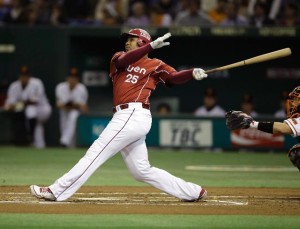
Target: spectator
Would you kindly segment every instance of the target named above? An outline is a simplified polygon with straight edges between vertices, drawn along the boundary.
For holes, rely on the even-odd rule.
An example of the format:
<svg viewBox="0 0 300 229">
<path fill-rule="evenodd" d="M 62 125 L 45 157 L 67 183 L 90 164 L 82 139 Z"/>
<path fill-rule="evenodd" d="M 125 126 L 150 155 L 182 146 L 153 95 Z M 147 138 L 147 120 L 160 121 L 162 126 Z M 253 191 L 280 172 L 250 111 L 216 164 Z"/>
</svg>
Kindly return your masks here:
<svg viewBox="0 0 300 229">
<path fill-rule="evenodd" d="M 240 14 L 239 13 L 239 4 L 234 2 L 229 1 L 227 5 L 226 10 L 227 17 L 226 18 L 221 24 L 223 26 L 247 26 L 248 24 L 247 18 Z"/>
<path fill-rule="evenodd" d="M 290 2 L 292 3 L 287 3 L 287 4 L 283 6 L 282 16 L 281 17 L 276 23 L 277 25 L 285 27 L 296 27 L 300 25 L 299 11 L 299 7 L 297 4 Z"/>
<path fill-rule="evenodd" d="M 2 25 L 4 15 L 9 11 L 10 7 L 10 0 L 6 1 L 8 0 L 0 0 L 0 25 Z"/>
<path fill-rule="evenodd" d="M 156 4 L 152 7 L 150 15 L 151 25 L 161 27 L 168 27 L 172 25 L 172 16 L 163 9 L 160 5 Z"/>
<path fill-rule="evenodd" d="M 286 111 L 287 107 L 288 91 L 283 91 L 281 95 L 280 102 L 280 109 L 278 110 L 274 113 L 274 117 L 280 119 L 284 119 L 288 116 L 286 115 L 287 109 Z"/>
<path fill-rule="evenodd" d="M 67 24 L 67 19 L 65 14 L 61 3 L 56 3 L 51 7 L 50 18 L 50 24 L 55 26 L 63 24 Z"/>
<path fill-rule="evenodd" d="M 78 70 L 75 68 L 71 68 L 68 76 L 65 82 L 62 82 L 57 85 L 55 90 L 56 98 L 56 105 L 59 110 L 60 118 L 60 130 L 61 134 L 60 139 L 60 144 L 64 147 L 76 147 L 76 128 L 77 120 L 81 113 L 87 112 L 88 91 L 84 84 L 79 82 Z"/>
<path fill-rule="evenodd" d="M 101 24 L 102 25 L 119 25 L 123 23 L 128 16 L 128 8 L 129 0 L 98 0 L 95 6 L 94 16 L 95 20 Z"/>
<path fill-rule="evenodd" d="M 93 24 L 93 19 L 90 1 L 86 0 L 64 0 L 63 3 L 63 8 L 68 19 L 68 23 L 72 25 L 83 24 L 89 24 L 92 22 Z"/>
<path fill-rule="evenodd" d="M 184 13 L 188 12 L 189 4 L 190 0 L 178 0 L 177 4 L 175 5 L 175 9 L 174 20 L 177 17 L 181 17 L 181 14 L 186 14 Z"/>
<path fill-rule="evenodd" d="M 217 1 L 219 0 L 201 0 L 201 7 L 203 11 L 208 12 L 214 8 L 217 4 Z"/>
<path fill-rule="evenodd" d="M 228 1 L 229 0 L 218 0 L 217 3 L 217 5 L 215 7 L 208 11 L 208 16 L 209 16 L 211 21 L 215 24 L 221 24 L 226 18 L 226 8 Z"/>
<path fill-rule="evenodd" d="M 255 4 L 254 8 L 254 12 L 252 16 L 250 17 L 249 21 L 249 25 L 253 26 L 254 27 L 260 28 L 264 26 L 269 26 L 274 25 L 274 21 L 268 18 L 267 14 L 266 13 L 266 8 L 265 4 L 259 2 Z"/>
<path fill-rule="evenodd" d="M 176 15 L 176 12 L 178 4 L 178 0 L 155 0 L 153 4 L 151 5 L 158 6 L 159 6 L 160 10 L 161 8 L 163 12 L 171 16 L 171 17 L 173 21 Z"/>
<path fill-rule="evenodd" d="M 255 118 L 258 117 L 258 113 L 254 110 L 254 106 L 253 99 L 252 95 L 249 93 L 245 93 L 242 98 L 241 107 L 241 111 L 242 111 L 247 114 Z"/>
<path fill-rule="evenodd" d="M 189 5 L 188 9 L 181 14 L 178 14 L 175 19 L 175 25 L 182 26 L 207 26 L 212 25 L 212 23 L 209 19 L 208 15 L 202 11 L 201 10 L 201 2 L 198 0 L 189 0 Z"/>
<path fill-rule="evenodd" d="M 12 0 L 10 8 L 7 10 L 3 17 L 3 22 L 6 24 L 26 24 L 27 22 L 27 18 L 26 5 L 24 0 Z"/>
<path fill-rule="evenodd" d="M 250 17 L 254 15 L 255 7 L 256 3 L 263 4 L 266 12 L 267 18 L 272 21 L 275 21 L 278 16 L 283 0 L 249 0 L 248 7 L 248 16 Z"/>
<path fill-rule="evenodd" d="M 170 105 L 167 103 L 163 103 L 165 102 L 161 103 L 157 106 L 157 114 L 160 115 L 166 115 L 170 114 L 172 110 Z"/>
<path fill-rule="evenodd" d="M 230 0 L 236 3 L 237 5 L 238 3 L 238 14 L 248 19 L 249 15 L 248 10 L 249 0 Z"/>
<path fill-rule="evenodd" d="M 17 81 L 12 82 L 9 86 L 8 90 L 7 97 L 4 108 L 7 111 L 11 114 L 14 136 L 14 142 L 16 145 L 25 144 L 32 144 L 37 148 L 44 148 L 46 144 L 44 138 L 44 129 L 43 124 L 47 121 L 51 114 L 51 107 L 46 96 L 43 83 L 39 78 L 32 77 L 27 66 L 22 66 L 20 69 L 19 77 Z"/>
<path fill-rule="evenodd" d="M 127 26 L 136 27 L 142 27 L 149 26 L 150 24 L 150 19 L 146 12 L 145 5 L 146 4 L 142 1 L 138 1 L 134 3 L 133 3 L 131 7 L 131 14 L 125 22 L 124 24 Z"/>
<path fill-rule="evenodd" d="M 215 91 L 212 87 L 209 87 L 205 89 L 203 100 L 203 105 L 196 109 L 196 110 L 194 113 L 194 115 L 200 117 L 204 116 L 215 117 L 224 117 L 225 113 L 225 111 L 222 107 L 217 104 L 217 97 Z"/>
<path fill-rule="evenodd" d="M 50 22 L 50 7 L 49 3 L 45 0 L 35 0 L 30 3 L 28 7 L 28 22 L 26 22 L 30 25 L 48 25 Z"/>
</svg>

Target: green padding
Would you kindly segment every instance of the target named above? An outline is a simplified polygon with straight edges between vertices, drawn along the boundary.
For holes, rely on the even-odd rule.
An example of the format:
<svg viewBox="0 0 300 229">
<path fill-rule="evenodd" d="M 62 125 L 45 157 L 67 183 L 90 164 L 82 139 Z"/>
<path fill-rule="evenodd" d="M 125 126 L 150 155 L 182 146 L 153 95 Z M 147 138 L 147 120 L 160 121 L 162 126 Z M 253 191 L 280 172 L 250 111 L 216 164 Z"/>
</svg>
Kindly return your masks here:
<svg viewBox="0 0 300 229">
<path fill-rule="evenodd" d="M 231 140 L 231 134 L 227 129 L 223 118 L 206 119 L 180 116 L 180 117 L 163 118 L 153 117 L 152 127 L 146 138 L 147 145 L 151 147 L 167 147 L 180 148 L 184 147 L 189 148 L 214 148 L 233 149 L 237 149 L 237 147 L 233 148 Z M 78 142 L 80 146 L 90 146 L 98 137 L 109 122 L 112 117 L 101 117 L 84 115 L 79 118 L 78 125 Z M 251 150 L 267 150 L 287 150 L 293 145 L 297 143 L 297 139 L 285 135 L 282 147 L 273 147 L 268 145 L 260 147 L 251 146 Z"/>
</svg>

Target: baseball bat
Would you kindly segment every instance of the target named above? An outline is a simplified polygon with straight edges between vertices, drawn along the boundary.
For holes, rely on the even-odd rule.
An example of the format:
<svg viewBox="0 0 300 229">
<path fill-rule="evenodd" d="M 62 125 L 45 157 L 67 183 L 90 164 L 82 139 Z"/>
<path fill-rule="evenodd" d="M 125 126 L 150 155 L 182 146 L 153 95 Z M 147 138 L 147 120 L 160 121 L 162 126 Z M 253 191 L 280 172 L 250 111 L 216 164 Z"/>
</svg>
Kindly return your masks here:
<svg viewBox="0 0 300 229">
<path fill-rule="evenodd" d="M 227 65 L 216 68 L 209 70 L 205 71 L 205 73 L 211 73 L 219 71 L 221 71 L 229 69 L 253 64 L 267 61 L 279 58 L 285 57 L 291 55 L 291 49 L 289 48 L 285 48 L 279 50 L 267 53 L 250 58 L 242 61 L 237 62 Z"/>
</svg>

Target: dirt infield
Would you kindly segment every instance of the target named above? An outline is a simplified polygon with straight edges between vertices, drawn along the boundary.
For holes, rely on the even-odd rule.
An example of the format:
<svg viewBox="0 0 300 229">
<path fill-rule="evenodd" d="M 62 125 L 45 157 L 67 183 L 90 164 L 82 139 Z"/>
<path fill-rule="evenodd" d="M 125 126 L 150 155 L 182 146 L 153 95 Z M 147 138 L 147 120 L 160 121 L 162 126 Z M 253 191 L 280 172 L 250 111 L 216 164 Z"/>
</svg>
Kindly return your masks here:
<svg viewBox="0 0 300 229">
<path fill-rule="evenodd" d="M 252 188 L 211 188 L 207 188 L 209 196 L 205 201 L 194 203 L 182 202 L 175 198 L 160 192 L 160 191 L 151 187 L 111 187 L 107 186 L 103 187 L 93 187 L 89 186 L 83 187 L 71 198 L 67 201 L 63 202 L 55 202 L 38 200 L 31 196 L 28 187 L 22 186 L 0 186 L 0 213 L 34 213 L 57 214 L 172 214 L 233 215 L 300 215 L 300 189 Z"/>
</svg>

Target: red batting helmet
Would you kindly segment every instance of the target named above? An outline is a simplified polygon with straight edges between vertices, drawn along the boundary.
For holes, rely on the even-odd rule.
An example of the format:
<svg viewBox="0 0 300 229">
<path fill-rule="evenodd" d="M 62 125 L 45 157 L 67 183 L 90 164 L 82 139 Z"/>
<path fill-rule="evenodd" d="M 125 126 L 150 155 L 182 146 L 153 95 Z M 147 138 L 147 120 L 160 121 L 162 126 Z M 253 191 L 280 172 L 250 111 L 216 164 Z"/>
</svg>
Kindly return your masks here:
<svg viewBox="0 0 300 229">
<path fill-rule="evenodd" d="M 131 29 L 128 33 L 125 33 L 121 34 L 121 39 L 125 42 L 126 42 L 129 35 L 134 36 L 140 38 L 137 40 L 138 46 L 143 46 L 151 42 L 152 40 L 150 34 L 146 31 L 142 29 L 136 28 L 135 29 Z"/>
</svg>

